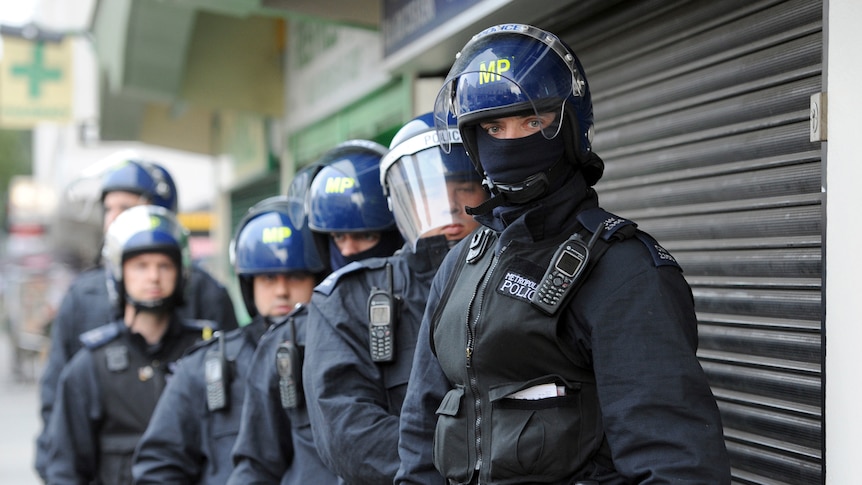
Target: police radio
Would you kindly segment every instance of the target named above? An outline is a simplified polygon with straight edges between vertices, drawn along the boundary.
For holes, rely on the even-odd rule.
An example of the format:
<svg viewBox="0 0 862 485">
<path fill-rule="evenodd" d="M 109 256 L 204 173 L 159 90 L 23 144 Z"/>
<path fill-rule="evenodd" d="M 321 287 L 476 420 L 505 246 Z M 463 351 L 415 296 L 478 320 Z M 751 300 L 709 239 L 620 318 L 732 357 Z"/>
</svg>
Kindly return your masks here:
<svg viewBox="0 0 862 485">
<path fill-rule="evenodd" d="M 301 372 L 301 358 L 299 350 L 292 340 L 288 340 L 281 343 L 276 350 L 276 365 L 279 378 L 279 389 L 281 404 L 284 409 L 294 409 L 299 407 L 304 399 L 300 380 Z"/>
<path fill-rule="evenodd" d="M 228 364 L 225 353 L 225 339 L 224 332 L 219 331 L 215 333 L 218 340 L 217 347 L 207 351 L 205 357 L 205 377 L 207 401 L 207 406 L 209 411 L 215 411 L 227 409 L 229 402 L 229 375 Z"/>
<path fill-rule="evenodd" d="M 548 315 L 553 315 L 562 305 L 584 272 L 589 260 L 591 250 L 604 228 L 602 223 L 591 238 L 589 243 L 585 243 L 582 237 L 577 233 L 561 244 L 553 256 L 550 264 L 540 282 L 531 300 L 532 305 Z"/>
<path fill-rule="evenodd" d="M 395 358 L 395 334 L 397 306 L 398 300 L 393 294 L 393 271 L 391 263 L 387 263 L 385 267 L 388 286 L 386 290 L 374 288 L 368 300 L 369 330 L 370 337 L 369 341 L 371 357 L 374 362 L 393 362 Z"/>
</svg>

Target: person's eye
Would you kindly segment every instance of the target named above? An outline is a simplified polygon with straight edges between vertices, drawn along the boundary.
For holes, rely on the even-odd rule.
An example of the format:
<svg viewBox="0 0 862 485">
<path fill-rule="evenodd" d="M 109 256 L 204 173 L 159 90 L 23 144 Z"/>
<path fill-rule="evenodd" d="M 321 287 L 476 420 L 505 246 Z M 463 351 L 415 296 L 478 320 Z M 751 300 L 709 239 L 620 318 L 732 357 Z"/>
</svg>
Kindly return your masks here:
<svg viewBox="0 0 862 485">
<path fill-rule="evenodd" d="M 332 239 L 337 242 L 343 242 L 347 239 L 345 238 L 347 237 L 345 233 L 332 233 L 331 236 Z"/>
<path fill-rule="evenodd" d="M 499 133 L 500 129 L 499 127 L 500 126 L 487 124 L 488 125 L 480 125 L 481 127 L 486 133 L 491 134 L 495 134 Z"/>
<path fill-rule="evenodd" d="M 541 119 L 535 118 L 537 119 L 532 119 L 528 122 L 528 126 L 533 129 L 539 129 L 542 127 L 543 123 Z"/>
<path fill-rule="evenodd" d="M 456 187 L 456 191 L 458 192 L 465 193 L 472 193 L 476 191 L 477 187 L 473 184 L 464 184 Z"/>
</svg>

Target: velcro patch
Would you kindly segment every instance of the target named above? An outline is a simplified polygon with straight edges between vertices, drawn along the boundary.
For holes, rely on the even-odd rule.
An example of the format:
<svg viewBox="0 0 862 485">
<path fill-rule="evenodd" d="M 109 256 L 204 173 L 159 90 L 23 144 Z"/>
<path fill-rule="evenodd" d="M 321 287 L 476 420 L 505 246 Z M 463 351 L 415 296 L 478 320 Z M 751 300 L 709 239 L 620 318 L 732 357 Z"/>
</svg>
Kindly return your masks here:
<svg viewBox="0 0 862 485">
<path fill-rule="evenodd" d="M 529 303 L 538 286 L 539 281 L 543 272 L 538 266 L 525 260 L 516 260 L 503 272 L 503 276 L 496 289 L 499 294 Z"/>
<path fill-rule="evenodd" d="M 107 369 L 112 372 L 121 372 L 125 370 L 129 367 L 129 353 L 128 349 L 124 344 L 105 348 L 105 352 L 107 363 Z"/>
</svg>

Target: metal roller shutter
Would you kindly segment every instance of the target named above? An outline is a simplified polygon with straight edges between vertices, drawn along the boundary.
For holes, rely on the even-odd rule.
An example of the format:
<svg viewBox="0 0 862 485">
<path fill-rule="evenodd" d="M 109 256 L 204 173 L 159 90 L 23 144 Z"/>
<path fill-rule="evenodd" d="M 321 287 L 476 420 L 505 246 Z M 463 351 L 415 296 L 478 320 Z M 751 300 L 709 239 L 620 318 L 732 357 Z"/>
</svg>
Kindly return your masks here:
<svg viewBox="0 0 862 485">
<path fill-rule="evenodd" d="M 556 12 L 540 25 L 556 33 L 573 46 L 584 65 L 592 91 L 596 121 L 595 150 L 606 162 L 605 176 L 597 187 L 603 207 L 638 222 L 677 257 L 693 290 L 698 310 L 701 360 L 721 409 L 735 483 L 768 484 L 808 484 L 822 481 L 822 364 L 821 243 L 823 218 L 820 145 L 809 142 L 809 96 L 821 91 L 822 33 L 822 2 L 809 0 L 773 1 L 726 0 L 715 2 L 649 0 L 645 1 L 585 1 L 577 8 Z"/>
</svg>

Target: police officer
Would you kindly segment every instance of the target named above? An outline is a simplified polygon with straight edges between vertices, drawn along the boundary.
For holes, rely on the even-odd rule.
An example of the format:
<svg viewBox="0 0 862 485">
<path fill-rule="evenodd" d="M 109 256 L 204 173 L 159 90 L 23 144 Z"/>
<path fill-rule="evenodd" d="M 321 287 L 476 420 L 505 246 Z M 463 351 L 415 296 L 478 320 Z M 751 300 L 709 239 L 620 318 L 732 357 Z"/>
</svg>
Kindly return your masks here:
<svg viewBox="0 0 862 485">
<path fill-rule="evenodd" d="M 240 431 L 233 453 L 236 466 L 228 484 L 263 483 L 303 484 L 308 483 L 337 483 L 337 477 L 321 462 L 313 439 L 301 381 L 304 362 L 307 310 L 303 307 L 296 310 L 286 322 L 273 326 L 261 341 L 252 363 L 254 379 L 248 386 Z M 288 191 L 292 209 L 305 206 L 317 208 L 307 217 L 318 230 L 314 234 L 320 248 L 338 254 L 327 259 L 338 265 L 374 252 L 374 247 L 366 247 L 357 253 L 354 243 L 380 243 L 381 239 L 390 239 L 376 252 L 391 254 L 392 240 L 401 242 L 401 235 L 391 231 L 393 219 L 381 189 L 378 175 L 380 156 L 385 150 L 382 146 L 362 141 L 351 141 L 331 149 L 321 159 L 297 173 Z M 338 242 L 331 236 L 338 233 L 349 235 L 376 233 L 383 237 L 346 239 Z M 305 223 L 305 213 L 295 213 L 291 219 L 301 224 Z"/>
<path fill-rule="evenodd" d="M 56 385 L 62 368 L 81 347 L 79 336 L 85 332 L 109 322 L 117 317 L 109 299 L 104 267 L 98 266 L 85 271 L 74 280 L 63 299 L 51 328 L 52 341 L 45 370 L 41 378 L 40 389 L 41 412 L 43 423 L 47 426 L 55 399 Z M 170 174 L 162 167 L 154 163 L 140 160 L 125 160 L 113 166 L 104 174 L 101 186 L 101 199 L 104 210 L 103 222 L 105 230 L 124 209 L 143 204 L 150 204 L 163 207 L 173 212 L 177 211 L 177 192 Z M 185 303 L 178 310 L 182 316 L 217 321 L 225 329 L 236 328 L 237 323 L 232 302 L 225 288 L 206 272 L 193 265 L 186 283 Z M 37 472 L 44 478 L 46 442 L 47 435 L 44 429 L 37 442 L 36 463 Z"/>
<path fill-rule="evenodd" d="M 400 468 L 396 483 L 445 483 L 440 473 L 451 483 L 730 483 L 729 466 L 718 409 L 696 355 L 697 327 L 692 295 L 673 257 L 633 223 L 600 210 L 593 186 L 602 174 L 603 162 L 591 152 L 592 106 L 583 68 L 571 50 L 552 34 L 528 25 L 497 25 L 474 36 L 461 51 L 436 100 L 435 117 L 443 121 L 453 112 L 471 160 L 492 188 L 493 198 L 472 210 L 485 227 L 447 256 L 432 286 L 401 421 Z"/>
<path fill-rule="evenodd" d="M 260 338 L 270 326 L 289 319 L 288 315 L 310 299 L 313 288 L 326 275 L 326 268 L 321 262 L 305 227 L 291 223 L 290 204 L 284 195 L 263 200 L 251 208 L 240 222 L 232 243 L 231 254 L 246 309 L 253 319 L 249 325 L 226 333 L 222 333 L 190 350 L 179 363 L 156 408 L 150 423 L 136 450 L 133 472 L 136 484 L 190 483 L 207 484 L 225 484 L 232 470 L 231 453 L 239 428 L 246 385 L 255 385 L 261 376 L 251 369 L 252 359 Z M 319 483 L 312 479 L 308 483 Z"/>
<path fill-rule="evenodd" d="M 431 116 L 425 115 L 405 124 L 393 139 L 390 152 L 381 160 L 380 179 L 388 195 L 397 225 L 405 240 L 403 248 L 392 257 L 368 259 L 348 265 L 335 272 L 316 288 L 309 306 L 307 353 L 302 375 L 314 440 L 323 461 L 346 483 L 378 484 L 391 482 L 398 467 L 398 417 L 405 392 L 418 330 L 431 280 L 444 256 L 452 244 L 470 233 L 478 224 L 464 213 L 464 206 L 480 204 L 487 196 L 464 153 L 453 150 L 451 155 L 442 156 Z M 329 183 L 320 173 L 314 182 Z"/>
<path fill-rule="evenodd" d="M 145 205 L 129 209 L 116 218 L 107 231 L 102 252 L 108 279 L 111 302 L 123 312 L 120 319 L 85 333 L 81 337 L 84 348 L 77 353 L 61 373 L 57 391 L 57 403 L 48 426 L 49 442 L 46 471 L 48 483 L 98 483 L 131 484 L 131 459 L 137 441 L 145 429 L 175 361 L 190 346 L 218 326 L 215 322 L 181 318 L 176 310 L 182 303 L 184 285 L 188 275 L 187 234 L 171 212 L 161 207 Z"/>
</svg>

